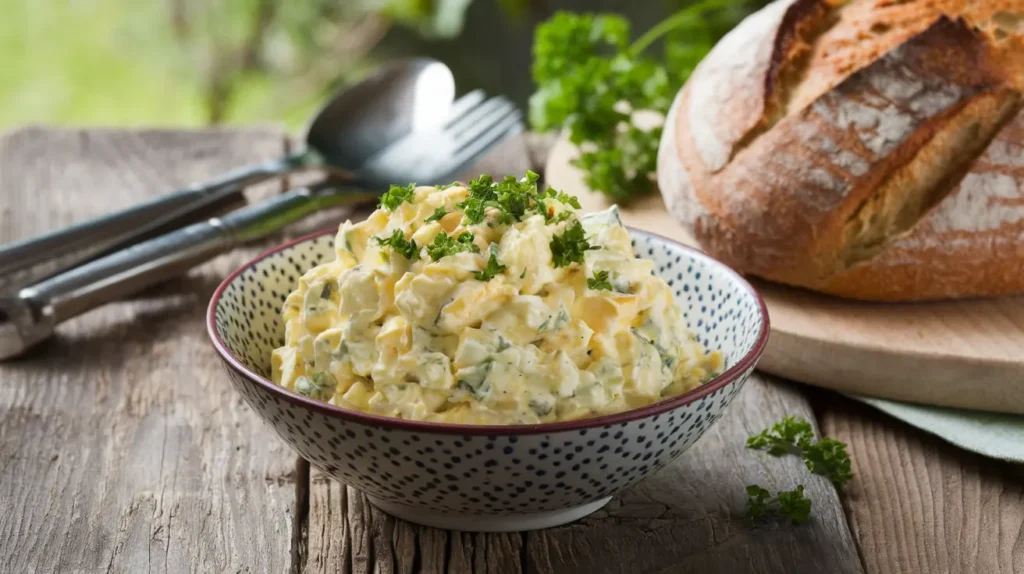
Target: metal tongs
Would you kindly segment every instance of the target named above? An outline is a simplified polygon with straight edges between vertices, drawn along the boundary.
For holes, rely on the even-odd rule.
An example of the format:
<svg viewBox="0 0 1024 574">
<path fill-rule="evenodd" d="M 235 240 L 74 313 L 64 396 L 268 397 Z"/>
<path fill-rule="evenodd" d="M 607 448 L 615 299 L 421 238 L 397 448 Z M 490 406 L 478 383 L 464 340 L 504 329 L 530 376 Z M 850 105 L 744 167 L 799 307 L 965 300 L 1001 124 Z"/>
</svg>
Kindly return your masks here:
<svg viewBox="0 0 1024 574">
<path fill-rule="evenodd" d="M 359 187 L 335 178 L 328 178 L 318 183 L 291 190 L 266 201 L 188 225 L 134 244 L 37 282 L 0 292 L 0 360 L 16 356 L 49 337 L 61 322 L 175 276 L 249 241 L 267 236 L 320 210 L 375 200 L 383 189 Z M 521 114 L 502 97 L 484 100 L 478 92 L 463 97 L 452 106 L 452 113 L 441 129 L 405 137 L 367 161 L 367 169 L 388 172 L 385 166 L 407 175 L 406 180 L 429 184 L 447 182 L 488 149 L 522 130 Z M 222 210 L 227 205 L 211 205 Z"/>
</svg>

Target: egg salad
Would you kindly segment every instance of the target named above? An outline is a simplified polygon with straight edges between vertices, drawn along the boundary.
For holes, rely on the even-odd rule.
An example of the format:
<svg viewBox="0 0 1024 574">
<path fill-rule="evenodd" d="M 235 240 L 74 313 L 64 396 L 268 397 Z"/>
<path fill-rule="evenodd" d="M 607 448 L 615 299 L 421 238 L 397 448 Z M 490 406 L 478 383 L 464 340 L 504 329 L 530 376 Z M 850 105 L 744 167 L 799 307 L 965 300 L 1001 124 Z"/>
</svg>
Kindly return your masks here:
<svg viewBox="0 0 1024 574">
<path fill-rule="evenodd" d="M 639 408 L 697 387 L 723 368 L 721 352 L 706 350 L 688 330 L 668 284 L 652 273 L 652 262 L 634 257 L 629 235 L 614 210 L 579 217 L 577 198 L 552 190 L 539 191 L 536 174 L 529 172 L 525 178 L 496 181 L 485 175 L 466 186 L 394 187 L 382 197 L 381 206 L 363 222 L 342 224 L 335 240 L 336 259 L 305 272 L 281 309 L 286 328 L 284 345 L 272 352 L 273 382 L 302 394 L 344 408 L 412 420 L 476 424 L 527 424 L 578 419 Z"/>
</svg>

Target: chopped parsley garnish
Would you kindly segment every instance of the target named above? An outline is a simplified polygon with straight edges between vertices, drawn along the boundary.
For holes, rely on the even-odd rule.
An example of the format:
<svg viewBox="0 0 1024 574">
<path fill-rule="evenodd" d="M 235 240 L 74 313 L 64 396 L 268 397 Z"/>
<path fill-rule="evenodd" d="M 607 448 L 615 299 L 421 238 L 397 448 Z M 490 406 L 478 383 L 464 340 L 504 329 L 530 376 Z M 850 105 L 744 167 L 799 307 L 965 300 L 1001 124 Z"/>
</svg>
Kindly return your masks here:
<svg viewBox="0 0 1024 574">
<path fill-rule="evenodd" d="M 799 485 L 793 491 L 780 491 L 776 497 L 772 497 L 769 491 L 757 485 L 749 485 L 746 489 L 748 497 L 747 504 L 747 517 L 751 520 L 756 520 L 765 516 L 768 511 L 774 510 L 781 516 L 789 520 L 794 524 L 800 524 L 806 522 L 810 516 L 811 501 L 804 496 L 804 485 Z"/>
<path fill-rule="evenodd" d="M 329 299 L 333 290 L 334 285 L 334 281 L 326 281 L 323 285 L 320 296 L 321 299 Z"/>
<path fill-rule="evenodd" d="M 506 266 L 498 263 L 496 255 L 497 251 L 493 243 L 488 253 L 490 253 L 487 265 L 484 270 L 475 272 L 474 277 L 480 281 L 488 281 L 498 274 L 506 270 Z"/>
<path fill-rule="evenodd" d="M 507 176 L 500 181 L 496 181 L 489 175 L 483 175 L 469 184 L 470 196 L 456 206 L 464 211 L 464 221 L 469 224 L 480 224 L 486 219 L 487 209 L 494 209 L 497 213 L 497 222 L 505 224 L 516 223 L 535 213 L 542 214 L 549 223 L 554 218 L 548 215 L 546 200 L 552 198 L 577 209 L 581 206 L 576 198 L 563 192 L 552 190 L 538 191 L 539 174 L 528 170 L 524 178 L 518 179 L 512 176 Z M 557 221 L 562 221 L 566 218 L 559 214 Z"/>
<path fill-rule="evenodd" d="M 609 271 L 604 270 L 595 272 L 594 276 L 587 279 L 587 285 L 589 289 L 596 290 L 605 290 L 612 291 L 612 286 L 609 280 Z"/>
<path fill-rule="evenodd" d="M 588 250 L 597 249 L 588 243 L 582 224 L 577 220 L 574 224 L 568 227 L 562 234 L 554 236 L 550 244 L 553 262 L 555 267 L 566 267 L 574 263 L 582 264 L 584 260 L 584 253 Z"/>
<path fill-rule="evenodd" d="M 546 218 L 546 222 L 550 224 L 557 224 L 568 220 L 573 217 L 573 213 L 569 211 L 563 211 L 552 217 L 547 217 L 546 212 L 545 213 Z"/>
<path fill-rule="evenodd" d="M 547 198 L 552 198 L 562 203 L 570 206 L 576 209 L 581 209 L 581 205 L 576 196 L 573 196 L 561 191 L 558 191 L 552 188 L 548 188 L 548 189 L 538 194 L 538 201 L 541 202 Z"/>
<path fill-rule="evenodd" d="M 716 377 L 720 374 L 713 371 L 708 371 L 702 376 L 700 380 L 700 384 L 704 384 L 710 381 Z"/>
<path fill-rule="evenodd" d="M 390 211 L 394 211 L 404 202 L 413 203 L 414 191 L 417 184 L 411 183 L 404 187 L 392 185 L 388 191 L 381 196 L 380 206 Z"/>
<path fill-rule="evenodd" d="M 437 261 L 446 256 L 452 255 L 463 252 L 478 252 L 479 248 L 474 242 L 474 235 L 468 232 L 464 232 L 456 239 L 442 231 L 436 235 L 432 243 L 427 246 L 427 252 L 433 261 Z"/>
<path fill-rule="evenodd" d="M 426 224 L 427 223 L 438 221 L 444 217 L 448 213 L 443 206 L 439 206 L 441 207 L 436 208 L 434 212 L 424 220 Z"/>
<path fill-rule="evenodd" d="M 316 400 L 327 400 L 333 395 L 337 386 L 337 380 L 329 373 L 323 371 L 315 373 L 313 377 L 300 376 L 296 379 L 295 388 L 296 392 Z"/>
<path fill-rule="evenodd" d="M 419 259 L 419 248 L 414 239 L 406 240 L 402 229 L 396 229 L 389 238 L 375 237 L 376 242 L 380 246 L 388 246 L 395 252 L 400 254 L 409 260 L 414 260 Z"/>
</svg>

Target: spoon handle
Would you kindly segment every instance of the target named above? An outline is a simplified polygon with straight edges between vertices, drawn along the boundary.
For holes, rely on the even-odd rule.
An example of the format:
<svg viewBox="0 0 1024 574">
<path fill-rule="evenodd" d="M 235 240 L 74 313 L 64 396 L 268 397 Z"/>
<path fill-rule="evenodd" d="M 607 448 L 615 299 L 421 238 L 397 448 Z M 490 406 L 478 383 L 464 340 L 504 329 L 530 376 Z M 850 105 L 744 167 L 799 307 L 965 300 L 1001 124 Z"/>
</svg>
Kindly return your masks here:
<svg viewBox="0 0 1024 574">
<path fill-rule="evenodd" d="M 268 179 L 296 168 L 302 162 L 303 154 L 296 155 L 232 171 L 212 181 L 168 194 L 125 210 L 102 216 L 32 238 L 0 247 L 0 292 L 13 290 L 57 274 L 104 254 L 124 248 L 139 241 L 195 221 L 200 217 L 207 218 L 244 204 L 245 199 L 241 192 L 242 188 Z"/>
</svg>

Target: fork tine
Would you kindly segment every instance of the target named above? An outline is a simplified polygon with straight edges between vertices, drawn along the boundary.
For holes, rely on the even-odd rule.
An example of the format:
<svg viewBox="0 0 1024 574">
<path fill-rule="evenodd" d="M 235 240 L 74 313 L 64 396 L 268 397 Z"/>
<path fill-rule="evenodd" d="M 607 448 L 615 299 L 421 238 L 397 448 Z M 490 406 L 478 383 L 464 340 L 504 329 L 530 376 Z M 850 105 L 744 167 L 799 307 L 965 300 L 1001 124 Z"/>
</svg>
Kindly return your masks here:
<svg viewBox="0 0 1024 574">
<path fill-rule="evenodd" d="M 496 125 L 511 116 L 521 117 L 521 113 L 509 102 L 505 100 L 498 105 L 493 107 L 485 114 L 481 114 L 472 125 L 467 126 L 461 132 L 452 134 L 453 140 L 457 149 L 469 144 Z"/>
<path fill-rule="evenodd" d="M 460 171 L 467 168 L 472 162 L 491 149 L 507 139 L 523 131 L 524 127 L 521 120 L 521 113 L 516 110 L 514 114 L 504 117 L 479 134 L 476 138 L 468 142 L 457 151 L 447 163 L 448 171 L 447 176 L 459 175 Z"/>
<path fill-rule="evenodd" d="M 482 90 L 474 90 L 459 98 L 454 102 L 450 110 L 449 116 L 444 125 L 446 127 L 451 125 L 464 116 L 464 115 L 484 101 L 485 95 Z"/>
<path fill-rule="evenodd" d="M 438 135 L 447 131 L 451 125 L 458 123 L 479 106 L 484 99 L 484 93 L 480 90 L 475 90 L 457 99 L 450 111 L 449 118 L 443 126 L 432 132 L 415 132 L 407 134 L 368 160 L 366 164 L 374 164 L 386 158 L 400 157 L 405 154 L 416 153 L 417 149 L 422 149 L 422 143 L 425 135 Z"/>
<path fill-rule="evenodd" d="M 455 104 L 443 129 L 412 134 L 383 150 L 366 164 L 366 173 L 372 173 L 378 165 L 388 167 L 388 171 L 408 174 L 411 179 L 423 185 L 445 183 L 447 175 L 458 175 L 457 171 L 465 167 L 467 163 L 509 136 L 522 130 L 521 114 L 505 97 L 497 96 L 484 100 L 484 93 L 478 90 L 461 97 Z"/>
<path fill-rule="evenodd" d="M 458 159 L 462 157 L 460 149 L 510 114 L 515 113 L 515 109 L 508 100 L 502 97 L 493 97 L 467 111 L 436 134 L 423 133 L 387 150 L 386 160 L 393 166 L 398 165 L 406 166 L 402 170 L 410 173 L 431 174 L 430 181 L 424 180 L 420 183 L 436 183 L 438 176 L 450 172 Z M 434 164 L 432 168 L 424 166 L 425 161 Z"/>
<path fill-rule="evenodd" d="M 501 96 L 497 96 L 491 98 L 474 108 L 458 120 L 445 127 L 443 131 L 454 139 L 459 139 L 459 135 L 468 130 L 472 130 L 482 122 L 494 114 L 513 107 L 511 103 L 505 98 Z"/>
</svg>

